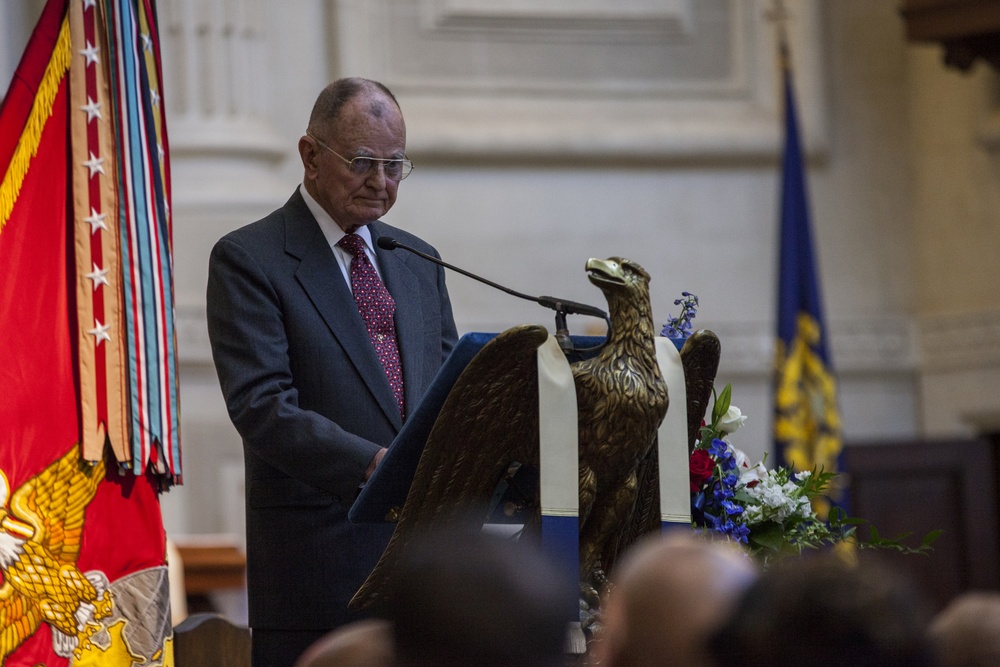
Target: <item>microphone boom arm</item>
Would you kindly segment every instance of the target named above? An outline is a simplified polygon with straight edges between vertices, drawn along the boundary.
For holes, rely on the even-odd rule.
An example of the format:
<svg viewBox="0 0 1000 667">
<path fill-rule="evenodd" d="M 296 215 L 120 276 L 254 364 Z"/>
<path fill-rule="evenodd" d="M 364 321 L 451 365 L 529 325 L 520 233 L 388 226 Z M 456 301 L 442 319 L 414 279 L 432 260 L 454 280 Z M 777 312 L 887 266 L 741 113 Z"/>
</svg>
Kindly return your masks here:
<svg viewBox="0 0 1000 667">
<path fill-rule="evenodd" d="M 573 350 L 566 325 L 566 314 L 588 315 L 602 319 L 607 323 L 610 331 L 610 321 L 606 312 L 598 308 L 584 304 L 549 296 L 536 297 L 522 293 L 516 291 L 448 263 L 443 260 L 401 243 L 390 237 L 383 236 L 377 239 L 376 243 L 381 249 L 391 250 L 401 248 L 427 260 L 500 290 L 513 296 L 538 303 L 538 304 L 556 311 L 556 319 L 557 337 L 564 350 L 568 351 Z"/>
</svg>

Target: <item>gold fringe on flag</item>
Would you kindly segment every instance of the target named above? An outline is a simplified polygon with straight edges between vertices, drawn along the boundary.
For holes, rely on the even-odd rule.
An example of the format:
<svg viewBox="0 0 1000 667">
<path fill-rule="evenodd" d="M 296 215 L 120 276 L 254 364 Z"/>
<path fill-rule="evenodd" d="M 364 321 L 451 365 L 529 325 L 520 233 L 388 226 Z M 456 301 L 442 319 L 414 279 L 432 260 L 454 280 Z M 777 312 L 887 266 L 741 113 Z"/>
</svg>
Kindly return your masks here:
<svg viewBox="0 0 1000 667">
<path fill-rule="evenodd" d="M 71 63 L 71 44 L 68 19 L 64 19 L 50 60 L 36 95 L 26 124 L 0 187 L 0 233 L 3 230 L 12 212 L 31 161 L 36 156 L 46 122 L 51 115 L 55 99 L 64 76 Z"/>
</svg>

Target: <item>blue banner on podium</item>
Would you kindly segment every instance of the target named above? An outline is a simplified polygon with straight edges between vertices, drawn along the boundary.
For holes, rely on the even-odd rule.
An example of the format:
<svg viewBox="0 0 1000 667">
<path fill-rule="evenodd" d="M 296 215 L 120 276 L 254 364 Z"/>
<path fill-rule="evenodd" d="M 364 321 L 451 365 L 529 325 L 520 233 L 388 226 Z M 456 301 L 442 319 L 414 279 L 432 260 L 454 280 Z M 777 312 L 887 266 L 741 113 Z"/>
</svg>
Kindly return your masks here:
<svg viewBox="0 0 1000 667">
<path fill-rule="evenodd" d="M 443 365 L 423 398 L 405 423 L 372 476 L 364 486 L 349 511 L 348 516 L 351 521 L 357 523 L 374 523 L 385 522 L 387 514 L 394 508 L 400 508 L 404 503 L 424 446 L 443 404 L 461 373 L 473 358 L 496 334 L 484 333 L 469 333 L 462 336 Z"/>
</svg>

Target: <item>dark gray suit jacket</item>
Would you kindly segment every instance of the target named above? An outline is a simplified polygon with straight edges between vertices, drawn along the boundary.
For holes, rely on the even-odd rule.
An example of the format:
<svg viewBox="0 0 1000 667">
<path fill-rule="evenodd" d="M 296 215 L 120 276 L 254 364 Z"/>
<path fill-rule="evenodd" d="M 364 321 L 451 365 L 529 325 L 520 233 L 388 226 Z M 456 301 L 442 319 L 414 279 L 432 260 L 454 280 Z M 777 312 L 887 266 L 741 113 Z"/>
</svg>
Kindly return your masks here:
<svg viewBox="0 0 1000 667">
<path fill-rule="evenodd" d="M 345 606 L 379 558 L 391 532 L 391 525 L 354 525 L 345 516 L 369 463 L 380 447 L 389 445 L 402 425 L 392 392 L 331 248 L 298 190 L 284 206 L 263 219 L 225 235 L 211 252 L 207 297 L 208 326 L 213 356 L 230 416 L 245 445 L 249 621 L 253 628 L 326 630 L 350 620 Z M 458 338 L 442 268 L 409 252 L 376 250 L 381 276 L 396 302 L 395 321 L 403 374 L 406 411 L 412 411 Z M 437 257 L 433 247 L 411 234 L 377 221 L 369 225 L 374 240 L 385 234 Z"/>
</svg>

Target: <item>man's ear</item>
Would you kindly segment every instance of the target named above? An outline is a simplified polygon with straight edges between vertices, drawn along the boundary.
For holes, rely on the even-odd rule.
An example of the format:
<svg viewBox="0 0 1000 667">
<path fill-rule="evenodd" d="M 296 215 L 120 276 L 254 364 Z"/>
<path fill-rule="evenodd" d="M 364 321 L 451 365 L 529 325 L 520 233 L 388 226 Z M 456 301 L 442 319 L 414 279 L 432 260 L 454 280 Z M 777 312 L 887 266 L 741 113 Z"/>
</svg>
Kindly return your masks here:
<svg viewBox="0 0 1000 667">
<path fill-rule="evenodd" d="M 318 161 L 319 157 L 317 148 L 314 142 L 308 136 L 304 135 L 299 139 L 298 146 L 299 153 L 303 165 L 305 177 L 310 180 L 315 179 L 318 171 Z"/>
</svg>

